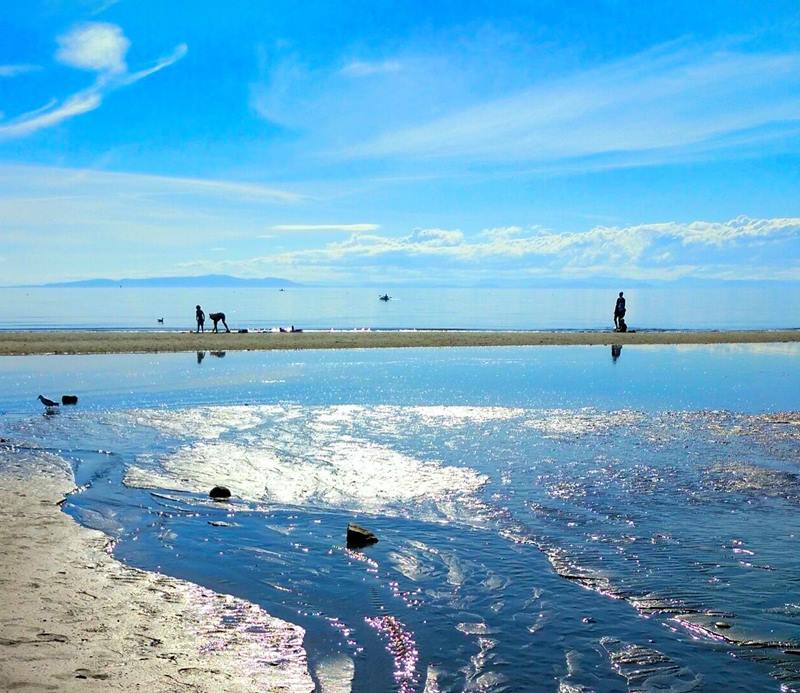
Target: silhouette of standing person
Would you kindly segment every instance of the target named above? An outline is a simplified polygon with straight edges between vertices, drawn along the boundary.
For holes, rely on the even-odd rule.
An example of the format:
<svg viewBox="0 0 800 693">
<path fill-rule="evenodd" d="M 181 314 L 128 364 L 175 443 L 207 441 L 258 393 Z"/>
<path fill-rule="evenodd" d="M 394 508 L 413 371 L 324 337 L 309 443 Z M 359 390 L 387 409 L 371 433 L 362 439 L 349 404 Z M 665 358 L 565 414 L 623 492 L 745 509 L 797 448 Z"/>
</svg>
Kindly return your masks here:
<svg viewBox="0 0 800 693">
<path fill-rule="evenodd" d="M 196 311 L 197 331 L 198 333 L 205 330 L 204 329 L 205 315 L 200 305 L 196 305 Z"/>
<path fill-rule="evenodd" d="M 626 301 L 621 290 L 618 297 L 616 301 L 614 312 L 614 319 L 615 329 L 620 329 L 624 317 L 626 312 Z"/>
<path fill-rule="evenodd" d="M 213 328 L 213 332 L 218 332 L 218 322 L 222 321 L 220 322 L 225 326 L 226 332 L 231 332 L 225 320 L 225 314 L 221 312 L 211 313 L 208 315 L 214 324 Z"/>
</svg>

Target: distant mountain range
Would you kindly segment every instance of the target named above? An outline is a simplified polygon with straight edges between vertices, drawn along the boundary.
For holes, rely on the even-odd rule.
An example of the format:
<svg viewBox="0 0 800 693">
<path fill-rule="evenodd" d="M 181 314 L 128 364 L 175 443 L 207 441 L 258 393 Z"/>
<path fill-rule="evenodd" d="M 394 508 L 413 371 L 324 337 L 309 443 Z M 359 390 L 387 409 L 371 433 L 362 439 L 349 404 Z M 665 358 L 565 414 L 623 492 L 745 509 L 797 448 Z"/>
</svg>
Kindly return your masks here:
<svg viewBox="0 0 800 693">
<path fill-rule="evenodd" d="M 162 288 L 225 287 L 236 288 L 259 287 L 296 287 L 302 285 L 288 280 L 274 277 L 252 278 L 243 278 L 226 275 L 202 275 L 200 276 L 185 276 L 113 279 L 102 278 L 62 282 L 56 282 L 34 285 L 39 288 L 136 288 L 157 287 Z"/>
<path fill-rule="evenodd" d="M 504 278 L 471 282 L 454 282 L 430 280 L 424 283 L 399 280 L 380 282 L 369 281 L 358 285 L 333 283 L 302 284 L 278 277 L 246 278 L 217 274 L 209 275 L 114 279 L 102 278 L 19 286 L 15 288 L 192 288 L 309 287 L 332 289 L 341 288 L 359 288 L 380 290 L 411 288 L 446 289 L 453 288 L 476 289 L 545 289 L 582 288 L 624 290 L 640 288 L 716 288 L 779 286 L 796 287 L 799 283 L 795 280 L 724 280 L 687 277 L 669 281 L 625 279 L 606 277 L 568 278 Z"/>
</svg>

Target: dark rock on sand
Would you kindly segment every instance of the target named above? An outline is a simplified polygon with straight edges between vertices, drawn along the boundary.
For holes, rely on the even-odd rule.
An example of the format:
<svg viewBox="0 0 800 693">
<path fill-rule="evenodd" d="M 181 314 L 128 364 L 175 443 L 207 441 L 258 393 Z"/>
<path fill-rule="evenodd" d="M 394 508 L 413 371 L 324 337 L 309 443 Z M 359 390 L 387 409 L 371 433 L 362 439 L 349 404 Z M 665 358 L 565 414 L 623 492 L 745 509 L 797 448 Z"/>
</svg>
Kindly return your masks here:
<svg viewBox="0 0 800 693">
<path fill-rule="evenodd" d="M 378 539 L 374 533 L 354 523 L 349 523 L 347 529 L 347 544 L 348 548 L 359 548 L 371 545 L 378 542 Z"/>
<path fill-rule="evenodd" d="M 209 495 L 213 500 L 218 501 L 226 500 L 230 499 L 231 495 L 230 491 L 227 487 L 221 486 L 214 486 L 209 493 Z"/>
<path fill-rule="evenodd" d="M 63 405 L 76 405 L 78 402 L 78 397 L 74 395 L 62 395 L 61 401 Z"/>
</svg>

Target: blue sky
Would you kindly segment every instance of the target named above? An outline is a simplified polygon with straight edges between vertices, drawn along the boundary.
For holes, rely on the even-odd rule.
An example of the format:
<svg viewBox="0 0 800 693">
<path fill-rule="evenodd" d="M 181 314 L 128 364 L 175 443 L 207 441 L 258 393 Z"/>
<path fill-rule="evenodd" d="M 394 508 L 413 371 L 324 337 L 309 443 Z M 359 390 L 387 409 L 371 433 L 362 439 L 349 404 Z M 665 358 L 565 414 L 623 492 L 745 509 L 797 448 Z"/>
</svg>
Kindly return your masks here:
<svg viewBox="0 0 800 693">
<path fill-rule="evenodd" d="M 243 276 L 276 276 L 313 283 L 494 283 L 559 280 L 800 279 L 800 4 L 793 2 L 429 2 L 151 2 L 147 0 L 34 0 L 5 6 L 0 23 L 0 264 L 4 284 L 88 278 L 225 273 Z"/>
</svg>

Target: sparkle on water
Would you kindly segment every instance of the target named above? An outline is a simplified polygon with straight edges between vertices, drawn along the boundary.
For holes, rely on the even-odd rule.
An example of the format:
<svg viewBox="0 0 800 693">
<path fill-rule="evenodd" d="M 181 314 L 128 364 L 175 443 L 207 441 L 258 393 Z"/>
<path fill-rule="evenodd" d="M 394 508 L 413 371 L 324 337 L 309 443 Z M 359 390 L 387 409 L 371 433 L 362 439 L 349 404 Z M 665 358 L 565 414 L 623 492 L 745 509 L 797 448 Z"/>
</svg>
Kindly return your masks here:
<svg viewBox="0 0 800 693">
<path fill-rule="evenodd" d="M 187 355 L 140 358 L 145 381 L 135 392 L 147 405 L 131 406 L 124 383 L 133 357 L 97 361 L 104 380 L 95 384 L 94 404 L 47 417 L 10 396 L 1 401 L 4 464 L 38 464 L 66 459 L 73 464 L 82 492 L 70 497 L 66 511 L 115 537 L 114 554 L 132 564 L 189 579 L 219 592 L 236 594 L 304 628 L 309 667 L 319 690 L 539 690 L 582 691 L 797 690 L 800 685 L 800 521 L 800 417 L 792 403 L 800 387 L 797 350 L 627 349 L 616 363 L 600 348 L 385 353 L 381 361 L 363 352 L 303 355 L 243 354 L 215 363 L 207 385 L 180 383 Z M 14 373 L 0 373 L 0 385 L 16 380 L 38 391 L 42 360 L 20 359 Z M 380 543 L 358 552 L 343 547 L 347 522 L 356 521 L 377 533 Z M 233 490 L 231 503 L 212 503 L 207 490 L 220 482 Z M 625 359 L 637 365 L 636 380 L 621 381 Z M 553 369 L 560 374 L 561 388 L 552 387 Z M 229 389 L 215 393 L 224 375 Z"/>
</svg>

